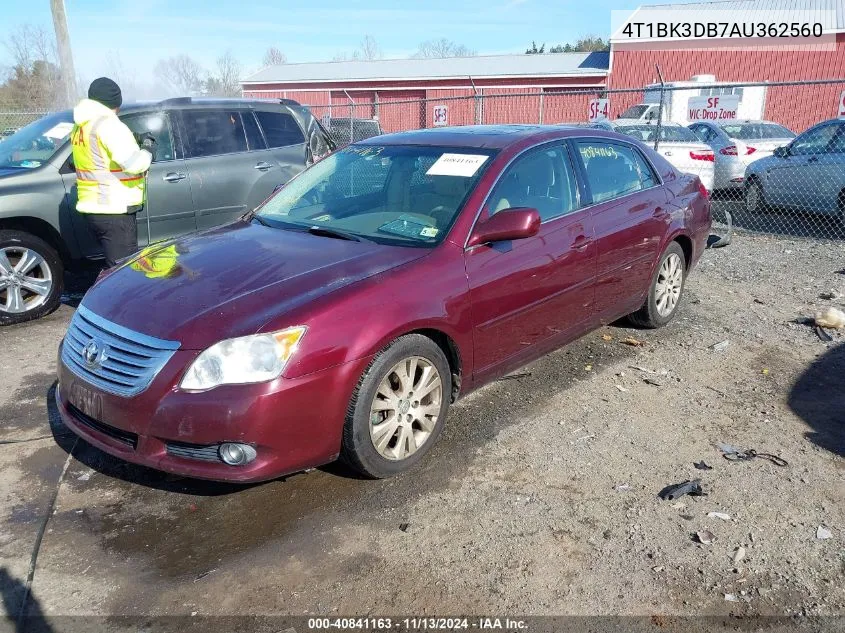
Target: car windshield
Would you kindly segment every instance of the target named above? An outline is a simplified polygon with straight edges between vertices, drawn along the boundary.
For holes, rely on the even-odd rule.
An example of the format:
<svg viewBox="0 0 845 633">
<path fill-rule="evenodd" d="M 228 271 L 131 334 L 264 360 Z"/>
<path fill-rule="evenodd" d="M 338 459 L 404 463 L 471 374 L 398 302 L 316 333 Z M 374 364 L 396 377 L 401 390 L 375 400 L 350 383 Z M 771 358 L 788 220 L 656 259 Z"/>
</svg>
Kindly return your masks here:
<svg viewBox="0 0 845 633">
<path fill-rule="evenodd" d="M 648 105 L 634 105 L 625 110 L 618 118 L 623 119 L 637 119 L 641 117 L 650 106 Z"/>
<path fill-rule="evenodd" d="M 272 226 L 296 230 L 322 230 L 324 235 L 330 231 L 387 244 L 432 247 L 444 238 L 462 208 L 464 202 L 495 154 L 491 150 L 409 145 L 386 146 L 370 145 L 351 145 L 320 161 L 292 180 L 256 211 L 259 221 Z"/>
<path fill-rule="evenodd" d="M 69 110 L 47 116 L 26 126 L 10 136 L 0 141 L 0 168 L 37 168 L 52 158 L 55 153 L 66 141 L 73 127 L 72 114 Z"/>
<path fill-rule="evenodd" d="M 688 129 L 677 125 L 662 125 L 660 131 L 660 140 L 666 142 L 687 142 L 700 143 L 699 139 Z M 657 130 L 657 125 L 634 125 L 630 126 L 620 126 L 616 128 L 616 131 L 646 142 L 653 141 Z"/>
<path fill-rule="evenodd" d="M 743 123 L 722 125 L 722 129 L 730 138 L 742 140 L 756 140 L 771 139 L 794 138 L 796 134 L 784 127 L 773 123 L 761 123 Z"/>
</svg>

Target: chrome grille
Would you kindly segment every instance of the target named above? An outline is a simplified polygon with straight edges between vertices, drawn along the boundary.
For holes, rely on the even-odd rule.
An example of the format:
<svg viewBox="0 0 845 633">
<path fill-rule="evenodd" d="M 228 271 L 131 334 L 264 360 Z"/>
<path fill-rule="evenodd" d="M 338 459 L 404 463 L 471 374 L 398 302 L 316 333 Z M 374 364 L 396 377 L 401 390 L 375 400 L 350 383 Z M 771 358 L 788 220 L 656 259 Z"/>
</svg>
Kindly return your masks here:
<svg viewBox="0 0 845 633">
<path fill-rule="evenodd" d="M 83 306 L 79 306 L 72 320 L 64 340 L 61 358 L 66 367 L 82 379 L 107 392 L 124 397 L 130 397 L 143 392 L 180 346 L 178 342 L 157 339 L 120 326 L 98 316 Z"/>
</svg>

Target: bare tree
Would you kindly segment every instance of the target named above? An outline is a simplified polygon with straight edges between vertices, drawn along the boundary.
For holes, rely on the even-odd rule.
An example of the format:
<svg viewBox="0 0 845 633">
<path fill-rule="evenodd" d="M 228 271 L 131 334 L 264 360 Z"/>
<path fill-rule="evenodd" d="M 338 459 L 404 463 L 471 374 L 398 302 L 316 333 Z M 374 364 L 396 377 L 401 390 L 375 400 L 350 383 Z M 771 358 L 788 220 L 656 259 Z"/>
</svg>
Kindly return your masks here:
<svg viewBox="0 0 845 633">
<path fill-rule="evenodd" d="M 8 102 L 38 109 L 54 108 L 63 101 L 63 87 L 61 83 L 61 74 L 58 67 L 55 41 L 45 29 L 39 26 L 25 24 L 15 28 L 3 43 L 11 56 L 13 64 L 7 75 L 8 79 L 2 89 L 2 100 Z"/>
<path fill-rule="evenodd" d="M 366 61 L 375 60 L 383 58 L 383 53 L 374 37 L 370 35 L 366 35 L 362 41 L 359 47 L 351 52 L 339 52 L 333 57 L 332 61 Z"/>
<path fill-rule="evenodd" d="M 241 96 L 241 89 L 239 81 L 241 73 L 241 67 L 240 63 L 234 56 L 231 51 L 227 51 L 216 61 L 216 68 L 217 72 L 215 78 L 219 84 L 216 87 L 218 94 L 214 96 L 231 97 Z"/>
<path fill-rule="evenodd" d="M 263 59 L 263 66 L 274 66 L 283 64 L 287 62 L 286 55 L 282 51 L 275 47 L 269 47 L 265 53 Z"/>
<path fill-rule="evenodd" d="M 477 52 L 465 46 L 444 38 L 434 39 L 423 42 L 419 45 L 418 50 L 413 56 L 415 58 L 433 58 L 466 57 L 477 55 Z"/>
<path fill-rule="evenodd" d="M 383 54 L 379 46 L 374 37 L 370 35 L 366 35 L 363 40 L 360 46 L 361 59 L 366 60 L 374 60 L 383 58 Z"/>
<path fill-rule="evenodd" d="M 182 54 L 159 61 L 154 68 L 154 75 L 171 91 L 180 95 L 189 96 L 199 93 L 203 87 L 203 70 L 199 63 L 187 55 Z"/>
</svg>

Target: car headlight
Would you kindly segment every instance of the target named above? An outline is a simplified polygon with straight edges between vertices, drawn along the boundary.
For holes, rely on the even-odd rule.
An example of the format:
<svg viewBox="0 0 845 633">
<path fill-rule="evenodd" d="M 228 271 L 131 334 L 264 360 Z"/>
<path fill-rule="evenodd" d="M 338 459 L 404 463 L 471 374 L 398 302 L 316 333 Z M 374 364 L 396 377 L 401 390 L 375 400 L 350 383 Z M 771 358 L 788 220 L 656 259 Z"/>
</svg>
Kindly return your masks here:
<svg viewBox="0 0 845 633">
<path fill-rule="evenodd" d="M 280 376 L 288 361 L 294 353 L 307 328 L 303 326 L 299 326 L 271 333 L 254 335 L 224 340 L 206 349 L 195 359 L 182 379 L 180 387 L 187 390 L 207 390 L 223 384 L 246 384 L 270 381 Z"/>
</svg>

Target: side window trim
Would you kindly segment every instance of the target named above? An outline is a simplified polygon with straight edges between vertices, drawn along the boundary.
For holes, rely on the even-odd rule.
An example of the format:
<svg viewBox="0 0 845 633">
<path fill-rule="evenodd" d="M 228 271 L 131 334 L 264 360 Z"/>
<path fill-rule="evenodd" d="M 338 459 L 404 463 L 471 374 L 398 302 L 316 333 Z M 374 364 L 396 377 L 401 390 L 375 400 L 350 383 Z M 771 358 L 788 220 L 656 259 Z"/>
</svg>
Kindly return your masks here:
<svg viewBox="0 0 845 633">
<path fill-rule="evenodd" d="M 247 152 L 254 152 L 267 151 L 270 149 L 263 131 L 260 126 L 258 119 L 252 108 L 239 111 L 247 145 Z M 250 143 L 250 136 L 247 132 L 246 117 L 252 117 L 252 120 L 260 136 L 264 143 L 264 147 L 257 147 L 253 148 Z"/>
<path fill-rule="evenodd" d="M 663 182 L 658 171 L 651 162 L 640 149 L 635 145 L 622 140 L 588 136 L 580 136 L 567 139 L 571 144 L 577 160 L 579 175 L 583 178 L 586 195 L 586 201 L 583 208 L 588 208 L 602 204 L 618 201 L 632 195 L 640 193 L 663 185 Z M 643 187 L 634 191 L 626 192 L 618 196 L 594 203 L 591 189 L 590 189 L 585 165 L 578 152 L 577 143 L 582 141 L 597 142 L 624 147 L 637 154 L 642 157 L 646 164 L 651 168 L 655 183 L 649 187 Z"/>
</svg>

